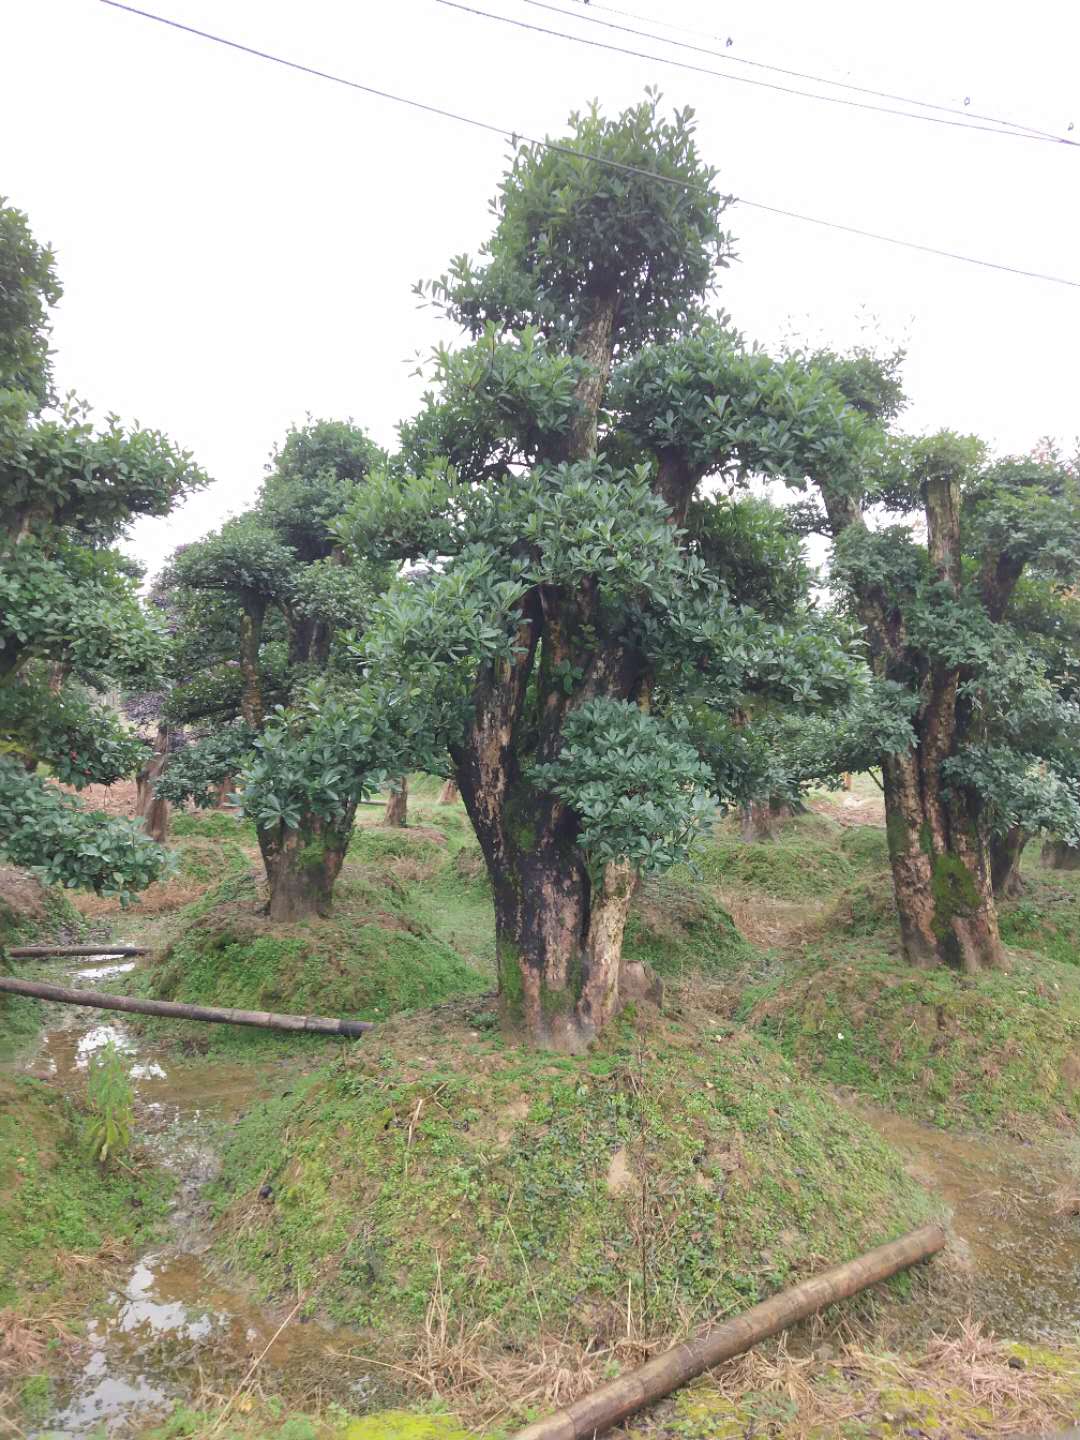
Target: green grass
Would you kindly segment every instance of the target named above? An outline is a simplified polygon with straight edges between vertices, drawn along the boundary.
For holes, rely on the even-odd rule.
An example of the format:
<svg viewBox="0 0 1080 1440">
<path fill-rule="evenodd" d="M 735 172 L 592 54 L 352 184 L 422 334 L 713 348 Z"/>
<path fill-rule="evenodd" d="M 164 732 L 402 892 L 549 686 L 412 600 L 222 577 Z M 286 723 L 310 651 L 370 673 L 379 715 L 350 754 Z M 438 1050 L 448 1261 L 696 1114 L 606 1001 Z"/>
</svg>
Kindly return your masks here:
<svg viewBox="0 0 1080 1440">
<path fill-rule="evenodd" d="M 0 866 L 0 875 L 6 883 L 0 884 L 0 972 L 15 975 L 23 973 L 23 966 L 6 958 L 7 947 L 54 940 L 77 941 L 85 934 L 85 923 L 62 890 L 44 886 L 28 875 Z M 0 995 L 0 1061 L 8 1060 L 24 1050 L 40 1029 L 42 1009 L 41 1002 L 22 996 Z"/>
<path fill-rule="evenodd" d="M 759 893 L 775 899 L 796 900 L 819 898 L 851 882 L 858 872 L 858 865 L 844 853 L 832 836 L 823 839 L 819 833 L 804 833 L 797 822 L 786 827 L 776 841 L 746 843 L 721 827 L 701 845 L 694 859 L 704 880 L 734 890 Z"/>
<path fill-rule="evenodd" d="M 253 845 L 257 843 L 255 827 L 252 822 L 226 811 L 199 811 L 190 813 L 174 813 L 170 820 L 170 837 L 184 838 L 193 837 L 214 840 L 233 840 L 246 845 Z"/>
<path fill-rule="evenodd" d="M 664 979 L 673 979 L 696 973 L 707 975 L 725 973 L 754 958 L 755 952 L 740 935 L 730 915 L 708 891 L 682 872 L 644 881 L 635 898 L 624 936 L 624 952 L 628 960 L 643 962 Z"/>
<path fill-rule="evenodd" d="M 1016 957 L 1012 973 L 992 972 L 972 977 L 943 968 L 923 971 L 879 950 L 837 941 L 789 966 L 765 984 L 748 988 L 742 998 L 738 1015 L 776 1040 L 785 1054 L 818 1078 L 850 1087 L 884 1105 L 938 1124 L 1010 1129 L 1022 1134 L 1033 1125 L 1074 1122 L 1080 1114 L 1080 973 L 1075 968 Z"/>
<path fill-rule="evenodd" d="M 1029 846 L 1022 863 L 1023 894 L 1017 899 L 1001 905 L 999 918 L 1002 937 L 1008 945 L 1036 953 L 1063 964 L 1080 967 L 1080 872 L 1054 870 L 1042 867 L 1034 844 Z"/>
<path fill-rule="evenodd" d="M 416 1328 L 438 1285 L 453 1325 L 470 1328 L 497 1314 L 501 1339 L 526 1340 L 543 1330 L 582 1340 L 621 1333 L 628 1303 L 638 1308 L 643 1247 L 646 1258 L 648 1324 L 653 1334 L 684 1329 L 690 1319 L 751 1304 L 827 1257 L 839 1261 L 904 1230 L 928 1214 L 928 1202 L 887 1145 L 753 1036 L 722 1025 L 670 1020 L 639 1031 L 628 1013 L 588 1057 L 570 1059 L 504 1046 L 492 1029 L 493 1015 L 461 1005 L 428 1017 L 399 1018 L 348 1052 L 347 1058 L 294 1084 L 294 1090 L 244 1116 L 228 1137 L 222 1176 L 213 1189 L 220 1251 L 252 1275 L 265 1295 L 302 1292 L 337 1319 L 374 1328 L 386 1344 Z M 642 1182 L 649 1188 L 642 1225 Z"/>
<path fill-rule="evenodd" d="M 34 1080 L 0 1077 L 0 1306 L 13 1305 L 26 1315 L 46 1309 L 64 1287 L 64 1270 L 56 1264 L 57 1253 L 94 1254 L 107 1241 L 113 1244 L 146 1241 L 163 1216 L 170 1184 L 160 1173 L 148 1168 L 103 1167 L 91 1159 L 85 1140 L 85 1120 L 60 1093 Z M 83 1279 L 94 1280 L 91 1271 Z"/>
</svg>

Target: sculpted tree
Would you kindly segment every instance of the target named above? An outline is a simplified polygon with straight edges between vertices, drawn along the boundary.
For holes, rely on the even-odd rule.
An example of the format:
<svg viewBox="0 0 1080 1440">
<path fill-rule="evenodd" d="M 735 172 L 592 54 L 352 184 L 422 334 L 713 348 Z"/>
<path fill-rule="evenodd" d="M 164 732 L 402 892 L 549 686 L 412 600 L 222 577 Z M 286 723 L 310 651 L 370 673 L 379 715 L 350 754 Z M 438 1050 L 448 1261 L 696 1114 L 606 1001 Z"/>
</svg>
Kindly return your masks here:
<svg viewBox="0 0 1080 1440">
<path fill-rule="evenodd" d="M 157 681 L 166 660 L 165 637 L 138 601 L 134 567 L 112 547 L 135 516 L 167 514 L 178 498 L 207 482 L 191 460 L 155 431 L 125 431 L 114 417 L 95 429 L 86 406 L 70 398 L 56 404 L 48 352 L 48 308 L 61 296 L 50 253 L 35 243 L 23 214 L 0 203 L 0 852 L 9 862 L 36 870 L 49 882 L 122 894 L 143 888 L 161 873 L 167 857 L 135 824 L 89 811 L 38 774 L 40 768 L 75 789 L 135 775 L 147 749 L 95 695 L 114 686 L 146 687 Z"/>
<path fill-rule="evenodd" d="M 339 529 L 357 555 L 429 559 L 430 583 L 395 587 L 373 622 L 360 655 L 369 677 L 425 719 L 424 735 L 448 748 L 457 784 L 486 860 L 494 891 L 500 995 L 505 1027 L 540 1045 L 579 1051 L 619 1008 L 622 936 L 636 876 L 682 859 L 707 811 L 712 780 L 687 735 L 683 711 L 691 700 L 730 714 L 742 695 L 762 690 L 808 704 L 847 691 L 853 668 L 823 626 L 776 624 L 734 603 L 688 526 L 692 506 L 717 504 L 708 476 L 722 488 L 756 472 L 800 482 L 817 465 L 848 466 L 866 427 L 832 384 L 794 362 L 776 364 L 706 315 L 703 306 L 729 245 L 720 223 L 725 204 L 696 150 L 689 111 L 664 121 L 652 100 L 611 121 L 593 111 L 575 118 L 565 149 L 521 146 L 496 202 L 497 227 L 478 265 L 461 258 L 429 293 L 476 338 L 470 348 L 436 355 L 435 383 L 418 418 L 401 428 L 401 455 L 351 504 Z"/>
<path fill-rule="evenodd" d="M 1075 473 L 1055 457 L 990 460 L 978 441 L 946 433 L 919 440 L 896 439 L 862 475 L 820 476 L 821 526 L 834 537 L 832 577 L 864 629 L 874 674 L 908 694 L 913 743 L 881 758 L 891 862 L 905 952 L 918 965 L 952 964 L 972 972 L 1005 964 L 993 898 L 990 841 L 1018 828 L 1075 834 L 1080 827 L 1076 793 L 1058 766 L 1061 749 L 1075 751 L 1079 734 L 1076 707 L 1056 692 L 1036 651 L 1009 618 L 1017 588 L 1029 568 L 1061 585 L 1071 583 L 1080 557 L 1080 494 Z M 902 405 L 895 365 L 858 354 L 852 358 L 814 357 L 860 411 L 888 421 Z M 866 518 L 875 506 L 909 517 L 906 523 L 873 529 Z"/>
<path fill-rule="evenodd" d="M 380 566 L 345 566 L 331 524 L 381 455 L 360 429 L 344 422 L 316 421 L 292 431 L 273 458 L 257 505 L 207 538 L 176 552 L 165 579 L 168 603 L 179 619 L 173 646 L 180 677 L 165 707 L 172 721 L 210 730 L 172 759 L 155 789 L 159 797 L 208 807 L 217 803 L 222 787 L 242 773 L 242 808 L 255 822 L 269 886 L 269 915 L 277 921 L 328 911 L 359 799 L 368 786 L 352 786 L 329 740 L 310 735 L 310 708 L 300 703 L 309 686 L 320 680 L 328 734 L 333 728 L 330 715 L 341 717 L 327 698 L 346 654 L 335 637 L 361 628 L 374 595 L 388 580 Z M 322 800 L 328 792 L 343 797 L 341 812 L 331 815 Z"/>
</svg>

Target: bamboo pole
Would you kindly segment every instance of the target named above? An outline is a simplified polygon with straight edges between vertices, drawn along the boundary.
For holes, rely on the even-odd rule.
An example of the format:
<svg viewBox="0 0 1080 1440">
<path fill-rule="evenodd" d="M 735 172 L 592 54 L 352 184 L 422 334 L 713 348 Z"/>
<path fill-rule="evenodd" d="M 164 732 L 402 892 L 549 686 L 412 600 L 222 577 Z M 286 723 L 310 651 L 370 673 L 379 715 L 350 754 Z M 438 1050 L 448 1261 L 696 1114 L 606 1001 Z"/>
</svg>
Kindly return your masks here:
<svg viewBox="0 0 1080 1440">
<path fill-rule="evenodd" d="M 945 1234 L 939 1225 L 928 1225 L 827 1271 L 773 1297 L 700 1336 L 673 1347 L 632 1372 L 606 1384 L 548 1418 L 529 1425 L 514 1436 L 512 1440 L 591 1440 L 651 1403 L 666 1396 L 686 1382 L 821 1309 L 930 1257 L 945 1246 Z"/>
<path fill-rule="evenodd" d="M 7 953 L 12 958 L 35 958 L 97 956 L 101 955 L 140 956 L 150 953 L 146 947 L 97 944 L 99 945 L 51 945 L 18 947 L 9 949 Z"/>
<path fill-rule="evenodd" d="M 154 1015 L 213 1023 L 224 1023 L 289 1031 L 299 1031 L 356 1036 L 375 1028 L 374 1023 L 319 1016 L 283 1014 L 204 1006 L 103 993 L 93 990 L 82 990 L 0 975 L 0 992 L 27 995 L 46 1000 L 130 1013 Z"/>
</svg>

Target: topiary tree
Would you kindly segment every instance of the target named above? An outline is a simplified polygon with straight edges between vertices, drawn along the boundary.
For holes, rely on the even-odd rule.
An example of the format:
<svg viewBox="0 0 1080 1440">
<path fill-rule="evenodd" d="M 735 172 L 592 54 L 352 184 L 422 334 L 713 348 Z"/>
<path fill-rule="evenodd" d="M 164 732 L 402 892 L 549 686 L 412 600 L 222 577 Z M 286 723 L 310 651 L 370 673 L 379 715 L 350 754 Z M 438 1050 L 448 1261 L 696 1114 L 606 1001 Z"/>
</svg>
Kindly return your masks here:
<svg viewBox="0 0 1080 1440">
<path fill-rule="evenodd" d="M 992 461 L 977 440 L 944 433 L 921 439 L 897 438 L 860 470 L 815 476 L 823 507 L 817 524 L 834 538 L 832 581 L 864 628 L 873 672 L 908 695 L 913 743 L 881 758 L 891 862 L 905 952 L 915 965 L 953 964 L 972 972 L 1005 964 L 995 913 L 990 847 L 993 837 L 1047 828 L 1071 836 L 1080 831 L 1077 791 L 1061 768 L 1063 753 L 1076 751 L 1077 708 L 1057 693 L 1036 650 L 1009 616 L 1025 572 L 1034 571 L 1058 585 L 1070 584 L 1080 557 L 1080 493 L 1075 472 L 1055 455 Z M 882 365 L 864 351 L 850 358 L 818 355 L 813 360 L 867 416 L 889 423 L 902 406 L 895 356 Z M 905 517 L 905 523 L 871 526 L 874 507 Z"/>
<path fill-rule="evenodd" d="M 338 638 L 362 628 L 374 595 L 389 577 L 379 565 L 346 566 L 331 523 L 382 455 L 359 429 L 348 423 L 322 420 L 292 431 L 274 456 L 257 505 L 212 535 L 176 553 L 169 567 L 164 592 L 178 619 L 174 650 L 181 676 L 165 706 L 173 721 L 212 729 L 171 759 L 155 790 L 160 797 L 203 807 L 218 804 L 222 788 L 242 776 L 242 809 L 255 820 L 269 886 L 270 918 L 284 920 L 328 911 L 359 798 L 369 790 L 366 779 L 356 784 L 332 757 L 328 735 L 312 735 L 303 698 L 312 682 L 323 681 L 319 694 L 334 716 L 332 676 L 346 654 Z M 278 802 L 268 799 L 269 775 L 276 778 Z M 333 743 L 355 732 L 335 728 Z"/>
<path fill-rule="evenodd" d="M 691 742 L 683 714 L 691 701 L 728 716 L 746 694 L 769 694 L 812 705 L 847 693 L 856 669 L 824 625 L 775 622 L 733 603 L 704 545 L 691 538 L 691 507 L 704 536 L 715 491 L 758 473 L 801 484 L 808 471 L 851 467 L 869 428 L 829 380 L 798 361 L 775 362 L 705 313 L 704 302 L 730 247 L 720 222 L 725 203 L 696 150 L 690 111 L 666 121 L 653 98 L 612 121 L 594 110 L 574 118 L 564 148 L 520 146 L 496 202 L 496 229 L 478 265 L 461 258 L 427 292 L 474 335 L 470 348 L 435 356 L 434 384 L 420 415 L 402 429 L 401 456 L 356 497 L 339 528 L 357 556 L 429 559 L 430 583 L 395 587 L 373 622 L 359 656 L 367 674 L 425 716 L 427 744 L 445 746 L 489 870 L 494 892 L 500 996 L 505 1026 L 539 1045 L 578 1051 L 619 1008 L 622 936 L 636 876 L 681 860 L 711 808 L 712 778 Z"/>
<path fill-rule="evenodd" d="M 134 775 L 147 749 L 95 695 L 115 685 L 137 687 L 153 683 L 165 663 L 165 636 L 138 601 L 135 569 L 112 547 L 134 516 L 166 514 L 178 498 L 207 482 L 196 466 L 156 431 L 125 431 L 114 416 L 95 429 L 84 403 L 54 396 L 48 348 L 48 310 L 61 296 L 50 253 L 34 241 L 24 215 L 0 202 L 0 853 L 14 864 L 36 870 L 49 882 L 122 894 L 143 888 L 160 874 L 167 858 L 137 825 L 86 811 L 40 772 L 77 789 Z"/>
</svg>

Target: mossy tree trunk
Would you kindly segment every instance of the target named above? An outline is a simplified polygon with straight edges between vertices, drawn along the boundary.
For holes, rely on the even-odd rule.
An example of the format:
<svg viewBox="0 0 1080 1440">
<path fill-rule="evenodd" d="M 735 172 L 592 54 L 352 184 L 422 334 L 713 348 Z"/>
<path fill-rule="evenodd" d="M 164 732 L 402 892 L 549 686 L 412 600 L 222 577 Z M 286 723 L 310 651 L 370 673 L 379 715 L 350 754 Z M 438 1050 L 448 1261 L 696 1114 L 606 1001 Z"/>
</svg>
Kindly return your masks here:
<svg viewBox="0 0 1080 1440">
<path fill-rule="evenodd" d="M 882 775 L 890 858 L 903 945 L 907 958 L 917 966 L 951 965 L 971 973 L 1006 967 L 994 901 L 988 836 L 976 798 L 947 783 L 944 765 L 965 743 L 979 738 L 979 714 L 962 689 L 969 672 L 908 648 L 905 611 L 884 584 L 866 580 L 857 591 L 856 600 L 869 643 L 871 663 L 877 675 L 909 683 L 912 672 L 919 676 L 919 706 L 911 721 L 917 744 L 905 753 L 883 756 Z M 935 474 L 923 483 L 929 565 L 945 598 L 958 596 L 962 581 L 959 480 L 948 474 Z M 866 522 L 850 495 L 821 486 L 834 535 Z M 987 610 L 1000 619 L 1016 576 L 1005 577 Z"/>
<path fill-rule="evenodd" d="M 462 796 L 472 819 L 491 878 L 495 908 L 498 981 L 503 1029 L 509 1036 L 560 1052 L 580 1054 L 621 1007 L 622 938 L 637 879 L 629 866 L 609 864 L 598 878 L 591 875 L 576 841 L 578 821 L 566 806 L 519 781 L 498 794 L 498 779 L 492 774 L 486 792 L 471 765 L 458 772 Z"/>
<path fill-rule="evenodd" d="M 334 886 L 340 873 L 352 831 L 355 809 L 353 803 L 343 816 L 330 823 L 311 816 L 301 828 L 293 829 L 280 825 L 258 833 L 258 837 L 269 888 L 267 914 L 272 921 L 285 923 L 315 916 L 326 916 L 331 912 Z"/>
<path fill-rule="evenodd" d="M 1020 861 L 1030 836 L 1023 828 L 1014 825 L 1003 835 L 996 835 L 991 838 L 989 848 L 993 894 L 996 899 L 1009 899 L 1018 897 L 1024 890 L 1020 870 Z"/>
<path fill-rule="evenodd" d="M 168 754 L 169 733 L 166 726 L 159 725 L 150 757 L 140 769 L 136 778 L 137 793 L 136 802 L 136 816 L 142 818 L 146 832 L 151 838 L 160 843 L 167 839 L 170 810 L 169 803 L 155 794 L 154 786 L 164 770 Z"/>
<path fill-rule="evenodd" d="M 750 802 L 740 807 L 740 838 L 746 843 L 766 842 L 775 839 L 778 827 L 784 820 L 792 818 L 796 812 L 796 808 L 786 801 L 775 798 L 770 800 Z"/>
<path fill-rule="evenodd" d="M 988 848 L 979 831 L 978 820 L 959 797 L 945 793 L 929 752 L 922 750 L 885 758 L 883 768 L 888 844 L 903 945 L 909 961 L 923 967 L 947 964 L 971 973 L 1004 967 L 1005 959 L 998 929 Z"/>
<path fill-rule="evenodd" d="M 407 811 L 408 787 L 407 776 L 402 776 L 392 782 L 385 809 L 382 824 L 389 827 L 400 828 L 405 827 L 407 823 Z"/>
</svg>

